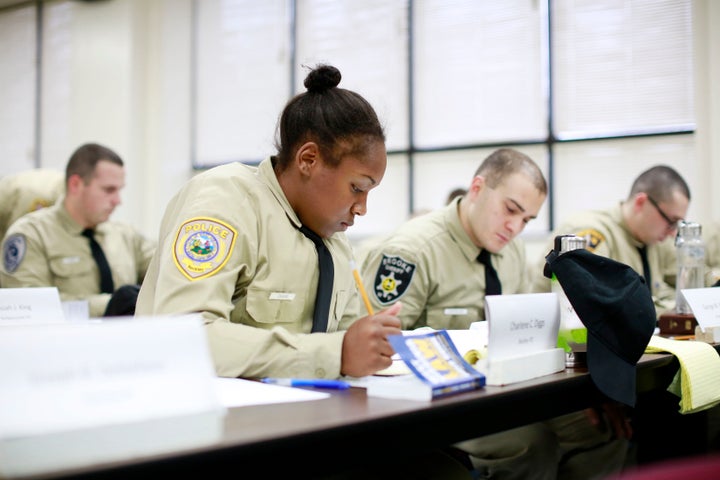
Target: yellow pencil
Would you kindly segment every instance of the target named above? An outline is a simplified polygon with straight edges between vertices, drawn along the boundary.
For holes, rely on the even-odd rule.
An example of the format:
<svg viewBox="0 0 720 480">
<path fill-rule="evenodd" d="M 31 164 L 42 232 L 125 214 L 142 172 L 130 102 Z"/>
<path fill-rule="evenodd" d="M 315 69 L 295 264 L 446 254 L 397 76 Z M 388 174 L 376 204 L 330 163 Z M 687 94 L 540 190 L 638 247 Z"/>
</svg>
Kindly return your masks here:
<svg viewBox="0 0 720 480">
<path fill-rule="evenodd" d="M 368 297 L 358 270 L 355 261 L 351 259 L 350 264 L 356 283 L 361 295 L 364 302 L 369 315 L 374 315 L 374 311 Z"/>
</svg>

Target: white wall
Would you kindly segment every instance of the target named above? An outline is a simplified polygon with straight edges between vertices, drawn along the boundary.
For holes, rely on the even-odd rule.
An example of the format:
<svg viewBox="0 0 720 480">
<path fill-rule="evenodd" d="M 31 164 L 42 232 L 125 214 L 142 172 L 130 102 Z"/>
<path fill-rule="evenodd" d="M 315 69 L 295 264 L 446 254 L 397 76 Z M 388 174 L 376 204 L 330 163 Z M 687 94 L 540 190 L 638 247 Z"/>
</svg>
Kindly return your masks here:
<svg viewBox="0 0 720 480">
<path fill-rule="evenodd" d="M 696 108 L 698 124 L 697 134 L 698 155 L 702 171 L 706 173 L 700 185 L 692 185 L 692 189 L 702 191 L 707 197 L 707 204 L 699 216 L 704 220 L 720 221 L 720 165 L 720 2 L 712 0 L 696 0 L 694 4 L 695 10 L 694 22 L 696 39 L 695 45 L 697 58 L 696 72 Z"/>
</svg>

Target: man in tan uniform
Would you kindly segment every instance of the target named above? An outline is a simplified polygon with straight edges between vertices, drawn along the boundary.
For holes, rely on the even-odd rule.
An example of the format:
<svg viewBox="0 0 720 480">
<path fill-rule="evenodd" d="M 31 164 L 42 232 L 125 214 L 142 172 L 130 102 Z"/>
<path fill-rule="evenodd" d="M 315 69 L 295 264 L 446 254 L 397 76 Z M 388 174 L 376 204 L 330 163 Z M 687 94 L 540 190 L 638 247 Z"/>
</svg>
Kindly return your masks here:
<svg viewBox="0 0 720 480">
<path fill-rule="evenodd" d="M 373 305 L 381 309 L 402 300 L 403 307 L 399 315 L 405 330 L 427 326 L 437 329 L 466 329 L 472 322 L 484 320 L 485 295 L 523 293 L 527 292 L 525 253 L 524 243 L 517 237 L 529 221 L 535 218 L 547 195 L 547 184 L 540 169 L 528 156 L 511 149 L 500 149 L 489 156 L 478 168 L 465 195 L 443 208 L 407 222 L 366 255 L 362 268 L 365 283 L 371 287 L 370 298 Z M 479 478 L 506 479 L 543 479 L 589 478 L 594 474 L 616 470 L 624 459 L 624 444 L 613 447 L 610 452 L 595 448 L 606 443 L 612 433 L 601 431 L 593 422 L 598 421 L 604 429 L 610 420 L 597 418 L 592 411 L 572 413 L 558 418 L 459 443 L 455 447 L 467 454 Z M 587 465 L 584 475 L 570 476 L 562 466 L 574 451 L 586 452 L 580 456 Z M 489 291 L 493 282 L 481 260 L 483 250 L 487 251 L 499 281 L 500 291 Z"/>
<path fill-rule="evenodd" d="M 90 317 L 103 316 L 113 291 L 102 293 L 100 285 L 100 270 L 92 254 L 89 239 L 83 235 L 83 230 L 94 231 L 94 237 L 101 247 L 108 263 L 114 288 L 141 283 L 155 248 L 155 242 L 144 237 L 129 226 L 107 221 L 116 207 L 121 202 L 120 193 L 125 184 L 124 163 L 115 152 L 99 144 L 86 144 L 79 147 L 71 156 L 66 168 L 66 194 L 55 205 L 24 215 L 11 225 L 3 241 L 3 267 L 0 273 L 2 287 L 57 287 L 62 301 L 88 300 Z"/>
<path fill-rule="evenodd" d="M 525 244 L 517 237 L 529 220 L 535 217 L 546 197 L 547 189 L 542 173 L 527 156 L 509 149 L 502 149 L 493 153 L 477 171 L 469 191 L 463 197 L 457 197 L 445 207 L 408 221 L 365 255 L 362 270 L 365 283 L 369 286 L 371 303 L 377 308 L 384 308 L 401 299 L 403 307 L 399 315 L 406 330 L 427 326 L 437 329 L 467 329 L 472 322 L 484 320 L 485 268 L 476 258 L 482 249 L 488 250 L 502 287 L 502 293 L 520 293 L 527 290 L 524 272 L 525 264 Z M 517 173 L 523 163 L 532 166 L 527 168 L 534 176 Z M 493 168 L 490 178 L 489 165 Z"/>
<path fill-rule="evenodd" d="M 604 256 L 628 265 L 645 278 L 649 283 L 658 315 L 673 308 L 675 304 L 675 289 L 666 282 L 664 276 L 674 271 L 675 258 L 667 242 L 676 234 L 678 221 L 686 216 L 690 199 L 690 191 L 684 179 L 671 166 L 653 166 L 639 175 L 634 181 L 627 199 L 606 210 L 581 212 L 574 215 L 556 229 L 552 236 L 563 234 L 573 234 L 587 238 L 587 249 L 596 254 Z M 543 276 L 544 255 L 532 271 L 533 276 L 531 290 L 535 292 L 547 292 L 551 290 L 550 280 Z M 644 267 L 642 253 L 644 248 L 649 271 Z M 553 248 L 549 243 L 545 253 Z"/>
<path fill-rule="evenodd" d="M 4 237 L 7 230 L 12 223 L 24 214 L 52 205 L 64 194 L 65 185 L 63 171 L 49 169 L 33 169 L 5 176 L 0 179 L 0 240 Z"/>
</svg>

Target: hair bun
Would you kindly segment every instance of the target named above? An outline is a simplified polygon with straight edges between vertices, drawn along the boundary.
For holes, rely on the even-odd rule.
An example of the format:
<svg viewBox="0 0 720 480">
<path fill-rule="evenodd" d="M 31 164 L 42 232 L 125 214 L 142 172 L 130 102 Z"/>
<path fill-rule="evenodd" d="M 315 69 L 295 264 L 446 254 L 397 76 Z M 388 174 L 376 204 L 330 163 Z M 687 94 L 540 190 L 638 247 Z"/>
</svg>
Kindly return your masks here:
<svg viewBox="0 0 720 480">
<path fill-rule="evenodd" d="M 304 86 L 307 88 L 308 92 L 320 93 L 335 87 L 338 85 L 341 79 L 341 72 L 335 67 L 322 64 L 315 67 L 307 76 L 304 81 Z"/>
</svg>

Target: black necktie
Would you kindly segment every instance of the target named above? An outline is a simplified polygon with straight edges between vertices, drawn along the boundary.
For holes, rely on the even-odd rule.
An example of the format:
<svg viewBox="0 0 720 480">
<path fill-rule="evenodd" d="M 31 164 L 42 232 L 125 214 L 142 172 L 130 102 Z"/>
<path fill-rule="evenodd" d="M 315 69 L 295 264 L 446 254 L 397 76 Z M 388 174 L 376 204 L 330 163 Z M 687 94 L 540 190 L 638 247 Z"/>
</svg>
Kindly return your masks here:
<svg viewBox="0 0 720 480">
<path fill-rule="evenodd" d="M 314 310 L 312 332 L 325 332 L 327 329 L 334 277 L 334 266 L 331 254 L 320 237 L 303 225 L 300 230 L 306 237 L 313 241 L 317 250 L 319 266 L 319 277 Z"/>
<path fill-rule="evenodd" d="M 492 265 L 491 260 L 491 255 L 489 251 L 482 249 L 476 260 L 485 266 L 485 280 L 486 288 L 485 295 L 498 295 L 502 293 L 501 284 L 496 271 Z"/>
<path fill-rule="evenodd" d="M 91 229 L 84 229 L 82 235 L 88 238 L 92 255 L 98 267 L 100 274 L 100 288 L 102 293 L 113 293 L 114 287 L 111 271 L 105 255 L 101 247 L 94 237 L 94 231 Z"/>
<path fill-rule="evenodd" d="M 643 275 L 649 290 L 652 291 L 651 280 L 651 274 L 648 260 L 647 255 L 647 246 L 637 247 L 639 253 L 642 261 L 643 269 Z"/>
</svg>

